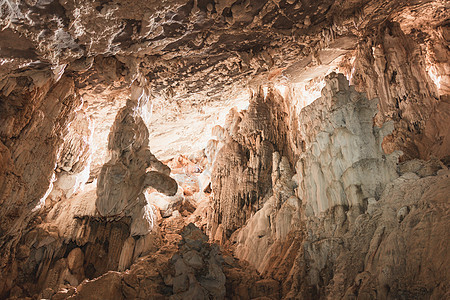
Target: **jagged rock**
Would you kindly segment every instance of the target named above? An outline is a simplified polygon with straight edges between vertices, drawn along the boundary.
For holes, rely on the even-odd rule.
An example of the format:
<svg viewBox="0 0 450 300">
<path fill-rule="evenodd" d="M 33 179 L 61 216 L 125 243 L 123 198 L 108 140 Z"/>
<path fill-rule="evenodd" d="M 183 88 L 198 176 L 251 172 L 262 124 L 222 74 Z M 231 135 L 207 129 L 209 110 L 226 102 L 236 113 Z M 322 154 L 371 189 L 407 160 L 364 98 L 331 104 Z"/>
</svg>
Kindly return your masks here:
<svg viewBox="0 0 450 300">
<path fill-rule="evenodd" d="M 147 203 L 143 192 L 146 187 L 153 187 L 161 192 L 172 196 L 176 193 L 178 186 L 175 180 L 168 176 L 170 169 L 158 160 L 151 153 L 148 146 L 148 130 L 140 115 L 140 111 L 148 100 L 148 90 L 136 82 L 132 84 L 131 97 L 126 106 L 119 112 L 113 125 L 109 137 L 108 145 L 112 157 L 110 161 L 104 165 L 98 179 L 96 207 L 97 211 L 103 216 L 111 217 L 127 215 L 132 217 L 132 235 L 145 235 L 153 229 L 152 222 L 151 208 L 145 208 Z M 146 171 L 150 166 L 158 171 Z M 149 225 L 139 224 L 143 222 Z"/>
<path fill-rule="evenodd" d="M 319 1 L 232 1 L 72 1 L 4 0 L 0 2 L 0 294 L 0 298 L 25 299 L 51 298 L 184 299 L 223 298 L 240 299 L 351 299 L 356 298 L 407 299 L 449 298 L 448 209 L 450 150 L 450 99 L 448 2 L 442 1 L 323 0 Z"/>
<path fill-rule="evenodd" d="M 62 144 L 58 154 L 58 159 L 56 167 L 56 176 L 52 191 L 49 196 L 56 200 L 63 198 L 69 198 L 75 193 L 84 188 L 84 184 L 88 181 L 89 177 L 92 149 L 92 138 L 94 129 L 92 122 L 86 113 L 84 109 L 79 109 L 68 130 L 64 137 L 64 143 Z M 87 106 L 83 103 L 83 107 Z"/>
<path fill-rule="evenodd" d="M 369 100 L 362 94 L 355 92 L 353 87 L 348 85 L 348 80 L 341 74 L 328 76 L 326 80 L 327 84 L 322 91 L 322 97 L 303 109 L 300 115 L 303 125 L 300 129 L 300 133 L 304 140 L 304 152 L 300 155 L 300 159 L 297 163 L 299 194 L 305 207 L 307 216 L 319 214 L 338 205 L 358 210 L 365 205 L 363 200 L 372 197 L 379 198 L 385 184 L 397 178 L 396 165 L 398 154 L 385 155 L 381 148 L 381 144 L 384 136 L 390 133 L 389 123 L 380 128 L 373 127 L 372 120 L 376 113 L 376 100 Z"/>
<path fill-rule="evenodd" d="M 174 294 L 169 298 L 174 299 L 208 299 L 212 297 L 215 299 L 224 299 L 225 295 L 225 277 L 221 265 L 222 259 L 218 250 L 217 246 L 209 245 L 207 236 L 199 229 L 194 224 L 190 223 L 181 231 L 182 240 L 180 244 L 180 254 L 173 256 L 171 260 L 174 267 L 174 276 L 172 281 Z"/>
<path fill-rule="evenodd" d="M 383 141 L 383 148 L 389 153 L 396 149 L 403 151 L 404 157 L 408 159 L 414 158 L 429 159 L 431 154 L 441 159 L 446 156 L 450 148 L 450 142 L 447 129 L 438 129 L 443 122 L 442 118 L 447 118 L 449 114 L 448 96 L 440 96 L 438 91 L 442 84 L 433 84 L 434 77 L 443 78 L 431 70 L 440 73 L 440 63 L 436 61 L 425 67 L 427 58 L 422 51 L 429 52 L 418 45 L 412 38 L 405 35 L 399 23 L 388 23 L 377 31 L 370 39 L 376 42 L 372 45 L 368 43 L 360 44 L 355 65 L 354 80 L 361 90 L 367 92 L 369 98 L 379 97 L 379 112 L 374 120 L 378 126 L 389 120 L 395 120 L 395 128 L 393 135 Z M 450 54 L 448 49 L 442 52 L 439 56 L 448 58 Z M 440 47 L 442 41 L 438 38 L 435 43 L 436 47 Z"/>
<path fill-rule="evenodd" d="M 216 155 L 212 171 L 211 181 L 214 198 L 213 213 L 211 217 L 211 237 L 215 236 L 220 223 L 224 232 L 224 237 L 229 237 L 233 231 L 242 226 L 249 217 L 265 204 L 265 196 L 271 191 L 272 154 L 278 150 L 285 151 L 287 155 L 292 154 L 284 138 L 287 134 L 289 126 L 281 120 L 283 112 L 276 109 L 278 104 L 270 99 L 278 96 L 265 97 L 264 92 L 261 88 L 251 100 L 248 110 L 240 113 L 232 109 L 227 118 L 226 128 L 228 137 Z"/>
<path fill-rule="evenodd" d="M 276 241 L 283 241 L 291 230 L 296 230 L 300 221 L 299 200 L 294 194 L 294 183 L 292 179 L 293 174 L 286 157 L 280 158 L 279 152 L 273 152 L 272 182 L 273 190 L 263 207 L 254 214 L 248 221 L 246 225 L 235 234 L 234 238 L 236 241 L 236 256 L 249 262 L 261 272 L 265 270 L 271 258 L 268 254 L 276 248 Z"/>
<path fill-rule="evenodd" d="M 75 248 L 68 254 L 67 259 L 68 267 L 72 274 L 73 274 L 78 277 L 77 278 L 79 282 L 83 279 L 84 279 L 84 270 L 83 266 L 84 262 L 84 254 L 80 248 Z"/>
<path fill-rule="evenodd" d="M 273 191 L 263 205 L 232 238 L 236 246 L 235 255 L 248 261 L 262 273 L 283 281 L 280 297 L 292 297 L 299 296 L 305 298 L 329 297 L 334 298 L 368 295 L 375 296 L 368 289 L 381 291 L 384 287 L 374 286 L 376 277 L 383 273 L 380 268 L 373 272 L 372 260 L 380 244 L 389 249 L 398 242 L 386 241 L 386 236 L 395 237 L 398 230 L 405 230 L 402 224 L 412 215 L 411 203 L 421 198 L 423 185 L 419 185 L 406 195 L 390 194 L 398 188 L 403 189 L 401 182 L 410 180 L 411 187 L 421 178 L 415 174 L 406 172 L 411 170 L 437 184 L 436 189 L 441 193 L 446 176 L 438 169 L 446 167 L 440 163 L 413 161 L 401 164 L 399 168 L 404 175 L 398 179 L 395 153 L 389 157 L 381 149 L 381 139 L 389 130 L 375 127 L 372 120 L 376 112 L 375 102 L 354 91 L 342 75 L 331 75 L 326 80 L 327 84 L 322 92 L 322 96 L 299 113 L 302 124 L 299 128 L 302 148 L 297 165 L 297 174 L 293 175 L 286 158 L 274 153 L 271 179 Z M 396 296 L 411 288 L 415 283 L 392 279 L 402 273 L 396 268 L 397 275 L 390 274 L 390 282 L 382 281 L 391 287 L 395 281 L 395 289 L 384 289 L 382 297 Z M 362 281 L 371 282 L 370 288 L 365 286 L 363 292 L 348 278 L 356 278 L 361 269 L 369 270 Z M 420 295 L 444 294 L 441 288 L 428 281 L 430 288 Z M 430 226 L 443 233 L 447 225 L 439 218 Z M 408 257 L 427 253 L 432 246 L 427 245 Z M 402 245 L 395 259 L 407 259 Z M 337 184 L 347 185 L 339 193 L 333 192 Z M 390 201 L 396 208 L 388 208 L 385 201 Z M 353 194 L 356 190 L 351 188 L 352 184 L 358 186 L 359 192 Z M 301 233 L 301 224 L 306 227 L 305 236 Z M 332 179 L 339 174 L 343 177 Z M 297 200 L 294 195 L 298 195 L 301 201 Z M 352 245 L 348 249 L 343 245 Z"/>
<path fill-rule="evenodd" d="M 119 273 L 110 271 L 104 275 L 92 281 L 84 281 L 81 285 L 77 287 L 76 293 L 67 299 L 87 299 L 85 298 L 94 299 L 110 299 L 115 300 L 124 299 L 121 290 L 122 275 Z"/>
</svg>

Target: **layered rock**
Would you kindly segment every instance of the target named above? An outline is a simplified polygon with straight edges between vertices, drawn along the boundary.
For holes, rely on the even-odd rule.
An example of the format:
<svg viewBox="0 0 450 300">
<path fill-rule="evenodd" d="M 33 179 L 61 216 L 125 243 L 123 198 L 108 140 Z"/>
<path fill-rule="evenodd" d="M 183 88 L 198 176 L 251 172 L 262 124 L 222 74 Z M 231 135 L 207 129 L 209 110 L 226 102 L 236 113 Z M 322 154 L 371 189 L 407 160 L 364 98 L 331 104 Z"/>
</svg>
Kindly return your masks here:
<svg viewBox="0 0 450 300">
<path fill-rule="evenodd" d="M 445 210 L 449 178 L 448 170 L 440 160 L 429 162 L 413 161 L 403 164 L 397 169 L 397 159 L 400 153 L 386 155 L 381 148 L 382 138 L 392 130 L 392 123 L 379 128 L 372 121 L 377 111 L 377 100 L 368 100 L 365 95 L 355 91 L 342 74 L 332 74 L 326 78 L 326 84 L 321 97 L 301 110 L 299 117 L 299 136 L 302 149 L 296 167 L 297 174 L 291 171 L 289 160 L 275 152 L 273 158 L 272 190 L 268 194 L 264 204 L 232 237 L 237 257 L 245 259 L 265 276 L 282 281 L 281 298 L 327 298 L 366 297 L 372 298 L 407 297 L 441 297 L 447 294 L 447 287 L 442 284 L 448 276 L 448 268 L 431 262 L 433 271 L 439 278 L 427 277 L 414 261 L 421 257 L 433 260 L 429 255 L 435 250 L 446 251 L 445 234 L 449 225 Z M 432 207 L 441 207 L 435 219 L 424 219 L 419 216 L 428 214 Z M 416 236 L 424 227 L 434 233 Z M 435 260 L 443 262 L 448 258 L 440 257 Z M 415 248 L 415 242 L 423 246 Z"/>
<path fill-rule="evenodd" d="M 209 245 L 207 236 L 191 223 L 180 232 L 181 240 L 177 249 L 170 246 L 160 250 L 141 260 L 125 273 L 109 272 L 94 280 L 84 282 L 78 286 L 75 293 L 60 293 L 61 296 L 70 296 L 69 299 L 84 299 L 88 297 L 92 299 L 102 299 L 106 296 L 110 299 L 146 299 L 150 297 L 160 299 L 225 299 L 225 276 L 222 270 L 222 259 L 217 245 Z"/>
<path fill-rule="evenodd" d="M 447 256 L 436 254 L 445 252 L 448 246 L 444 234 L 449 229 L 448 215 L 444 213 L 447 200 L 449 176 L 448 170 L 441 170 L 438 174 L 422 178 L 412 173 L 406 173 L 387 185 L 379 201 L 370 201 L 366 213 L 359 215 L 353 222 L 349 221 L 342 210 L 337 207 L 318 219 L 308 218 L 307 225 L 310 232 L 304 241 L 303 250 L 296 259 L 299 284 L 295 286 L 295 292 L 306 297 L 329 297 L 333 298 L 360 297 L 378 298 L 413 297 L 421 298 L 444 297 L 448 296 L 448 288 L 446 284 L 448 276 Z M 425 270 L 420 268 L 421 263 L 430 266 Z M 427 218 L 431 213 L 434 218 Z M 424 229 L 427 233 L 423 234 Z"/>
<path fill-rule="evenodd" d="M 78 194 L 89 177 L 91 155 L 92 127 L 81 98 L 76 94 L 73 80 L 63 77 L 57 84 L 52 74 L 30 72 L 28 77 L 22 76 L 18 82 L 16 77 L 7 78 L 9 102 L 21 97 L 23 101 L 29 98 L 28 110 L 13 110 L 11 103 L 4 101 L 4 109 L 11 111 L 3 120 L 4 135 L 15 136 L 16 144 L 9 145 L 18 151 L 15 159 L 5 146 L 6 172 L 5 183 L 11 182 L 3 187 L 4 194 L 10 201 L 29 201 L 27 213 L 18 211 L 15 218 L 4 217 L 4 225 L 10 227 L 3 234 L 2 283 L 1 294 L 21 297 L 39 295 L 49 297 L 63 287 L 71 289 L 84 279 L 97 277 L 110 270 L 125 270 L 138 257 L 153 249 L 158 242 L 158 235 L 154 229 L 155 218 L 152 208 L 145 202 L 141 205 L 132 204 L 128 212 L 132 217 L 106 219 L 97 213 L 95 184 L 88 185 L 86 190 Z M 169 168 L 157 160 L 148 149 L 148 130 L 146 140 L 143 119 L 136 115 L 139 125 L 122 126 L 111 140 L 119 140 L 118 148 L 123 135 L 125 142 L 134 143 L 134 136 L 126 134 L 143 132 L 144 138 L 138 138 L 135 147 L 141 155 L 132 154 L 135 158 L 146 159 L 147 168 L 151 163 L 165 173 L 171 172 Z M 144 187 L 153 184 L 169 194 L 178 188 L 176 182 L 168 176 L 156 171 L 150 171 L 145 180 L 141 178 L 135 183 L 145 186 L 135 191 L 142 194 Z M 13 177 L 25 181 L 18 185 L 22 190 L 19 198 L 12 197 L 11 190 L 18 188 L 11 184 Z M 146 165 L 139 165 L 140 161 L 134 161 L 134 175 L 146 176 Z M 133 88 L 132 100 L 142 100 L 143 87 L 136 92 Z M 120 121 L 127 116 L 134 120 L 128 111 L 119 116 Z M 113 156 L 124 154 L 114 147 Z M 15 171 L 14 160 L 22 172 Z M 26 208 L 17 203 L 16 208 Z M 28 86 L 16 86 L 20 82 Z M 49 193 L 51 201 L 45 201 Z M 40 181 L 27 180 L 32 177 Z M 22 92 L 14 91 L 15 86 Z M 136 239 L 129 235 L 139 235 Z"/>
<path fill-rule="evenodd" d="M 0 243 L 0 298 L 175 298 L 375 298 L 449 298 L 448 241 L 449 131 L 448 4 L 443 1 L 231 1 L 60 1 L 7 1 L 0 1 Z M 180 236 L 177 231 L 191 221 L 197 226 L 241 260 L 234 259 L 229 252 L 222 261 L 218 246 L 209 244 L 201 232 L 190 224 Z M 358 93 L 341 75 L 324 76 L 338 67 L 357 88 Z M 174 173 L 159 160 L 185 153 L 168 162 Z M 246 111 L 247 88 L 255 90 Z M 225 111 L 235 105 L 226 122 L 222 122 Z M 321 98 L 313 102 L 315 93 L 324 86 Z M 148 147 L 158 143 L 156 158 Z M 206 144 L 211 126 L 215 137 Z M 398 150 L 404 152 L 397 165 Z"/>
<path fill-rule="evenodd" d="M 388 23 L 379 27 L 376 33 L 368 36 L 365 41 L 359 44 L 354 65 L 352 80 L 361 90 L 367 92 L 369 98 L 379 98 L 379 111 L 375 120 L 378 126 L 388 120 L 393 120 L 395 124 L 395 129 L 392 135 L 384 141 L 383 148 L 389 153 L 395 150 L 402 150 L 404 154 L 403 159 L 419 158 L 429 159 L 430 155 L 443 159 L 448 155 L 450 147 L 448 136 L 448 130 L 443 125 L 448 117 L 450 111 L 446 76 L 449 71 L 442 71 L 446 68 L 444 61 L 448 61 L 450 54 L 449 50 L 442 46 L 442 38 L 436 37 L 436 31 L 443 30 L 438 28 L 431 30 L 426 27 L 421 30 L 431 31 L 434 36 L 428 38 L 429 42 L 425 43 L 423 36 L 415 38 L 413 34 L 408 36 L 403 32 L 399 23 Z"/>
<path fill-rule="evenodd" d="M 2 252 L 1 269 L 2 285 L 0 289 L 0 295 L 10 289 L 12 283 L 16 276 L 10 276 L 11 272 L 16 272 L 11 264 L 15 259 L 16 245 L 21 237 L 21 233 L 35 216 L 43 205 L 52 187 L 52 183 L 55 177 L 54 171 L 67 128 L 82 106 L 82 101 L 76 92 L 73 80 L 67 77 L 56 77 L 50 71 L 35 71 L 17 72 L 1 80 L 1 90 L 1 143 L 2 147 L 0 178 L 1 203 L 0 214 L 2 221 L 0 234 Z"/>
<path fill-rule="evenodd" d="M 266 195 L 271 189 L 272 163 L 272 154 L 276 151 L 282 151 L 286 156 L 293 153 L 288 146 L 289 124 L 284 122 L 282 118 L 284 113 L 283 107 L 279 110 L 280 103 L 268 99 L 276 98 L 283 99 L 273 91 L 270 97 L 265 97 L 264 92 L 261 88 L 251 99 L 248 109 L 239 113 L 234 108 L 230 111 L 222 135 L 222 140 L 213 147 L 217 153 L 214 158 L 211 180 L 214 201 L 213 212 L 211 216 L 211 236 L 220 240 L 230 237 L 231 233 L 244 224 L 250 216 L 264 205 Z"/>
<path fill-rule="evenodd" d="M 279 256 L 281 260 L 286 260 L 285 255 L 280 255 L 281 244 L 289 240 L 289 242 L 293 242 L 288 235 L 297 230 L 300 230 L 300 201 L 295 195 L 294 189 L 297 185 L 292 178 L 293 174 L 288 159 L 280 156 L 278 152 L 274 152 L 273 157 L 272 180 L 272 191 L 266 197 L 267 199 L 261 209 L 256 212 L 241 229 L 236 232 L 232 238 L 236 245 L 236 256 L 249 262 L 254 266 L 262 273 L 270 268 L 274 268 L 280 262 L 274 262 L 275 257 Z M 295 246 L 293 251 L 298 250 Z M 283 278 L 276 278 L 281 281 Z M 281 254 L 285 254 L 283 250 Z"/>
<path fill-rule="evenodd" d="M 373 126 L 373 119 L 377 111 L 377 100 L 367 100 L 364 94 L 356 92 L 353 87 L 348 85 L 347 79 L 341 74 L 337 75 L 331 74 L 326 79 L 326 85 L 322 92 L 322 97 L 318 99 L 301 111 L 299 118 L 301 125 L 299 129 L 303 144 L 303 150 L 296 165 L 299 189 L 298 193 L 305 207 L 307 216 L 316 216 L 336 206 L 340 206 L 357 210 L 357 215 L 364 210 L 369 198 L 378 199 L 386 184 L 397 177 L 396 164 L 399 153 L 394 153 L 388 156 L 384 154 L 381 145 L 383 139 L 392 129 L 392 124 L 387 123 L 380 128 Z"/>
<path fill-rule="evenodd" d="M 84 110 L 77 111 L 74 121 L 72 121 L 64 134 L 64 142 L 59 150 L 58 159 L 56 166 L 56 176 L 52 191 L 49 198 L 57 201 L 69 198 L 74 194 L 83 189 L 90 176 L 90 170 L 92 158 L 92 139 L 94 130 L 92 122 Z"/>
</svg>

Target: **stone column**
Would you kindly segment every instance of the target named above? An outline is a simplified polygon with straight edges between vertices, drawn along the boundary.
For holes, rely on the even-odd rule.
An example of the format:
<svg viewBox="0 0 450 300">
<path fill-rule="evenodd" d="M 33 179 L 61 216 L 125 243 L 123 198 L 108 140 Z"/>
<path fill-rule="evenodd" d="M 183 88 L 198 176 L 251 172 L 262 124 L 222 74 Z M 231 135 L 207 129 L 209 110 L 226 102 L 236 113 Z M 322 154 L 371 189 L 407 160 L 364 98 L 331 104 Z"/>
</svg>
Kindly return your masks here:
<svg viewBox="0 0 450 300">
<path fill-rule="evenodd" d="M 170 169 L 156 158 L 149 150 L 149 133 L 147 127 L 142 118 L 143 109 L 149 100 L 149 93 L 145 80 L 135 80 L 131 87 L 131 95 L 126 104 L 118 113 L 110 132 L 108 140 L 108 149 L 112 158 L 104 164 L 98 178 L 96 208 L 99 214 L 105 217 L 132 216 L 131 235 L 142 235 L 148 233 L 153 227 L 147 218 L 142 218 L 147 214 L 142 210 L 146 210 L 147 202 L 143 193 L 146 188 L 151 186 L 160 192 L 170 196 L 175 195 L 178 187 L 176 181 L 169 176 Z M 147 170 L 150 168 L 155 170 Z"/>
</svg>

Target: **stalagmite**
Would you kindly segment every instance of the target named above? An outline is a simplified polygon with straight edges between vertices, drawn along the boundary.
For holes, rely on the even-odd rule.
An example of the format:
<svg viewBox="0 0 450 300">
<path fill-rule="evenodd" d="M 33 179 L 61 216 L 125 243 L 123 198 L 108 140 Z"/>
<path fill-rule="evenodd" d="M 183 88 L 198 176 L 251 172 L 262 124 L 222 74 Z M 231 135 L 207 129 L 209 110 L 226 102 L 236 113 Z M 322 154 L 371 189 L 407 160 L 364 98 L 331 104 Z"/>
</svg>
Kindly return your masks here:
<svg viewBox="0 0 450 300">
<path fill-rule="evenodd" d="M 102 168 L 98 178 L 96 208 L 100 215 L 104 217 L 131 216 L 132 220 L 132 235 L 143 235 L 152 230 L 152 221 L 148 222 L 147 202 L 143 192 L 145 188 L 152 187 L 165 194 L 172 196 L 177 192 L 178 186 L 175 180 L 170 177 L 170 168 L 159 161 L 149 150 L 149 135 L 148 130 L 141 116 L 142 110 L 147 103 L 149 96 L 145 81 L 139 84 L 137 79 L 131 86 L 131 96 L 126 105 L 119 112 L 112 127 L 108 140 L 108 148 L 110 152 L 111 158 Z M 158 171 L 146 171 L 150 166 Z M 145 223 L 139 226 L 137 222 Z"/>
<path fill-rule="evenodd" d="M 316 0 L 168 0 L 162 1 L 0 0 L 0 299 L 394 299 L 450 299 L 449 211 L 450 179 L 450 89 L 448 1 Z"/>
</svg>

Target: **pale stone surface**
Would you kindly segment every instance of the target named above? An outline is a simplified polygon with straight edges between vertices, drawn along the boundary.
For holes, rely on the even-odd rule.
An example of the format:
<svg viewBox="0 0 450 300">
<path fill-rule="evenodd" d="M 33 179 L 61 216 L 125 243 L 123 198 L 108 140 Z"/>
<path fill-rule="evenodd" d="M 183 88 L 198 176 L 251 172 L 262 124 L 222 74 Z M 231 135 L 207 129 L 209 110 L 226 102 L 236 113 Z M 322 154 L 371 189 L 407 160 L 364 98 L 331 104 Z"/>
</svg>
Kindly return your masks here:
<svg viewBox="0 0 450 300">
<path fill-rule="evenodd" d="M 107 298 L 146 299 L 150 298 L 313 299 L 420 299 L 449 298 L 448 211 L 450 144 L 450 92 L 448 3 L 444 1 L 293 1 L 71 1 L 2 1 L 0 10 L 0 298 L 24 299 Z M 183 241 L 179 230 L 191 221 L 224 248 L 211 245 L 190 225 L 192 235 Z M 369 99 L 349 87 L 342 76 L 323 77 L 337 69 Z M 175 196 L 155 197 L 155 190 Z M 404 152 L 396 165 L 397 149 Z M 175 171 L 171 176 L 162 159 Z"/>
<path fill-rule="evenodd" d="M 133 253 L 135 246 L 135 240 L 134 238 L 130 236 L 125 242 L 122 249 L 119 260 L 118 271 L 123 271 L 129 268 L 131 265 L 133 261 Z"/>
<path fill-rule="evenodd" d="M 103 166 L 98 178 L 96 208 L 100 215 L 107 217 L 128 216 L 132 218 L 131 235 L 145 235 L 153 229 L 153 216 L 151 207 L 147 207 L 147 202 L 143 192 L 145 188 L 152 187 L 165 194 L 172 196 L 176 193 L 178 186 L 175 180 L 169 177 L 170 169 L 154 157 L 148 146 L 148 130 L 141 116 L 143 107 L 147 104 L 149 95 L 145 79 L 143 83 L 134 82 L 131 88 L 131 96 L 125 107 L 120 110 L 111 129 L 108 142 L 108 147 L 112 159 Z M 150 166 L 158 171 L 146 171 Z"/>
<path fill-rule="evenodd" d="M 271 257 L 266 254 L 271 254 L 272 248 L 276 244 L 277 240 L 282 241 L 286 238 L 288 233 L 299 226 L 300 218 L 300 201 L 294 194 L 294 183 L 292 179 L 293 174 L 290 168 L 289 163 L 286 157 L 280 158 L 279 152 L 273 152 L 273 158 L 272 181 L 273 191 L 269 199 L 265 202 L 263 207 L 259 210 L 250 218 L 245 226 L 237 232 L 235 238 L 237 242 L 236 251 L 236 256 L 240 258 L 248 261 L 253 265 L 261 272 L 267 268 L 268 261 Z"/>
<path fill-rule="evenodd" d="M 365 198 L 378 198 L 383 190 L 386 183 L 390 182 L 397 177 L 396 168 L 398 153 L 386 155 L 380 147 L 384 136 L 390 133 L 389 123 L 380 128 L 374 127 L 372 121 L 377 111 L 376 100 L 368 100 L 365 95 L 355 91 L 342 74 L 327 77 L 325 87 L 322 91 L 322 97 L 303 109 L 299 118 L 303 121 L 300 130 L 300 134 L 304 139 L 306 145 L 296 165 L 298 175 L 299 194 L 305 207 L 307 216 L 320 214 L 338 205 L 358 209 L 364 205 Z"/>
<path fill-rule="evenodd" d="M 89 179 L 93 141 L 92 140 L 94 129 L 91 119 L 87 115 L 85 109 L 87 105 L 83 102 L 81 109 L 78 110 L 74 120 L 72 121 L 64 135 L 64 141 L 59 150 L 56 168 L 56 180 L 53 185 L 53 190 L 49 196 L 53 199 L 69 198 L 75 193 L 83 189 L 85 184 Z"/>
<path fill-rule="evenodd" d="M 381 148 L 381 139 L 389 131 L 375 127 L 372 119 L 376 112 L 375 102 L 354 91 L 342 75 L 331 75 L 326 80 L 327 84 L 322 92 L 323 96 L 301 111 L 299 131 L 303 140 L 295 175 L 288 169 L 287 159 L 274 152 L 272 159 L 272 192 L 259 210 L 231 238 L 236 245 L 235 254 L 257 268 L 262 273 L 281 281 L 283 288 L 282 297 L 320 298 L 377 297 L 386 298 L 404 295 L 419 297 L 442 296 L 446 294 L 446 286 L 441 284 L 448 275 L 448 255 L 435 256 L 427 258 L 435 275 L 427 275 L 417 267 L 417 260 L 434 252 L 438 253 L 447 247 L 445 237 L 449 224 L 446 212 L 449 178 L 447 167 L 435 159 L 427 162 L 416 160 L 400 164 L 397 171 L 397 154 L 385 155 Z M 427 214 L 432 210 L 437 216 L 431 219 L 418 217 Z M 417 235 L 420 230 L 429 230 L 427 234 Z M 420 286 L 427 286 L 422 291 L 415 290 Z M 434 259 L 442 264 L 430 263 Z M 422 278 L 419 282 L 412 278 Z M 301 200 L 292 195 L 298 195 Z"/>
<path fill-rule="evenodd" d="M 260 89 L 254 95 L 247 110 L 239 112 L 234 108 L 230 110 L 224 129 L 226 138 L 221 143 L 215 157 L 211 175 L 211 184 L 214 197 L 213 211 L 210 221 L 211 237 L 215 237 L 218 226 L 222 225 L 224 237 L 228 237 L 259 209 L 263 206 L 267 199 L 266 195 L 271 191 L 272 161 L 272 154 L 277 151 L 285 151 L 287 155 L 292 154 L 284 138 L 289 133 L 289 124 L 285 123 L 282 118 L 283 112 L 279 108 L 282 104 L 272 101 L 272 96 L 278 100 L 282 99 L 278 94 L 270 93 L 271 97 L 265 97 L 264 90 Z"/>
<path fill-rule="evenodd" d="M 355 61 L 355 67 L 352 81 L 371 98 L 379 98 L 379 111 L 374 122 L 379 126 L 387 120 L 395 120 L 395 128 L 392 136 L 384 141 L 383 148 L 389 153 L 396 149 L 403 151 L 405 158 L 409 159 L 414 158 L 429 159 L 431 155 L 441 159 L 446 157 L 450 150 L 449 127 L 442 126 L 450 115 L 449 93 L 448 86 L 448 63 L 450 56 L 450 50 L 442 46 L 445 41 L 433 32 L 428 32 L 433 41 L 419 45 L 414 38 L 414 34 L 407 36 L 403 30 L 411 31 L 417 24 L 411 25 L 409 20 L 404 23 L 389 23 L 378 32 L 372 35 L 371 39 L 376 40 L 374 44 L 360 44 Z M 409 13 L 407 9 L 400 18 L 405 18 Z M 426 6 L 420 10 L 426 13 L 430 8 Z"/>
</svg>

